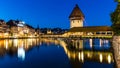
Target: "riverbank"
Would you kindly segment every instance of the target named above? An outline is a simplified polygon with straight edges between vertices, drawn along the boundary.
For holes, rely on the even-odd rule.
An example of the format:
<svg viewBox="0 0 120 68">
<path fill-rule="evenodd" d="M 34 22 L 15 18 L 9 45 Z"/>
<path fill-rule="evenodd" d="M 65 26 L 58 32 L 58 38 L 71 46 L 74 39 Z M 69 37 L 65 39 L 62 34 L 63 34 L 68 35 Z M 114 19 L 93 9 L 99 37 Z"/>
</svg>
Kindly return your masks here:
<svg viewBox="0 0 120 68">
<path fill-rule="evenodd" d="M 0 38 L 0 40 L 3 39 L 23 39 L 34 38 L 41 38 L 39 36 L 35 36 L 33 37 L 8 37 Z"/>
</svg>

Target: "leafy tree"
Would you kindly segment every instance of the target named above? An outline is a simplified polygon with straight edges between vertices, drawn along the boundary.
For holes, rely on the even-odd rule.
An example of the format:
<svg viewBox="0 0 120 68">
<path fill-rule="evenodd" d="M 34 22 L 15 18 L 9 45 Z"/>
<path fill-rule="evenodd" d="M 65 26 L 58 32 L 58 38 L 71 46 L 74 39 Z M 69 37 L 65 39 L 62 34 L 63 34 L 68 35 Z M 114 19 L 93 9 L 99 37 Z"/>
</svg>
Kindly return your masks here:
<svg viewBox="0 0 120 68">
<path fill-rule="evenodd" d="M 120 0 L 115 0 L 116 2 L 120 2 Z"/>
<path fill-rule="evenodd" d="M 116 9 L 112 14 L 111 12 L 111 16 L 112 26 L 111 26 L 113 30 L 115 35 L 120 35 L 120 2 L 119 2 Z"/>
</svg>

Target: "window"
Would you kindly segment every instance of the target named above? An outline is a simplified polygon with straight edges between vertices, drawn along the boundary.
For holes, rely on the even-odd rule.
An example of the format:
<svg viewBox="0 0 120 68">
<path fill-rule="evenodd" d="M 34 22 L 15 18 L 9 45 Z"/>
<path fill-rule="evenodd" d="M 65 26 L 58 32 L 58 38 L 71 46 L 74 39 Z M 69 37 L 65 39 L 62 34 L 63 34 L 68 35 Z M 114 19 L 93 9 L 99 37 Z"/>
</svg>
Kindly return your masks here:
<svg viewBox="0 0 120 68">
<path fill-rule="evenodd" d="M 107 32 L 107 34 L 112 35 L 112 32 Z"/>
<path fill-rule="evenodd" d="M 96 34 L 100 34 L 100 32 L 96 32 Z"/>
<path fill-rule="evenodd" d="M 101 32 L 101 34 L 107 34 L 105 32 Z"/>
</svg>

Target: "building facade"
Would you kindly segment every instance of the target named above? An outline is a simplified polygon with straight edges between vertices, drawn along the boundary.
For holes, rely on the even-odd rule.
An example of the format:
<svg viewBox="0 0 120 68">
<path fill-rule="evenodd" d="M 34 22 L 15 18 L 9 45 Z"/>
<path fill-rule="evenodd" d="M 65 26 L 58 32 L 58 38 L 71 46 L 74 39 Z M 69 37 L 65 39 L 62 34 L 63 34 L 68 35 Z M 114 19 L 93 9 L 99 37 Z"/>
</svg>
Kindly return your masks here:
<svg viewBox="0 0 120 68">
<path fill-rule="evenodd" d="M 30 26 L 26 24 L 25 23 L 25 22 L 18 20 L 9 20 L 11 21 L 7 22 L 8 27 L 9 25 L 10 31 L 10 36 L 17 37 L 24 37 L 35 36 L 35 29 Z"/>
<path fill-rule="evenodd" d="M 84 19 L 84 15 L 78 6 L 79 5 L 76 5 L 73 10 L 69 17 L 70 21 L 70 28 L 77 27 L 83 27 L 84 26 L 83 23 Z"/>
<path fill-rule="evenodd" d="M 9 36 L 9 34 L 10 30 L 8 26 L 5 22 L 4 20 L 0 20 L 0 38 L 4 38 Z"/>
</svg>

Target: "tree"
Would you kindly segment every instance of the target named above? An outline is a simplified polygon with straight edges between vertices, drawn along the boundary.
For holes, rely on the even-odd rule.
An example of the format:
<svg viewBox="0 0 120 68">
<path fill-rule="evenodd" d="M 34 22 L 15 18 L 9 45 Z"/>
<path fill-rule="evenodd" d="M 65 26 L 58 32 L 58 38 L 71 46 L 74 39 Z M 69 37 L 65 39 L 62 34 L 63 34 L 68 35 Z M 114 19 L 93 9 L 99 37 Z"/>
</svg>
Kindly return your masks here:
<svg viewBox="0 0 120 68">
<path fill-rule="evenodd" d="M 120 2 L 120 0 L 115 0 L 116 2 Z"/>
<path fill-rule="evenodd" d="M 111 12 L 111 16 L 112 26 L 111 26 L 113 30 L 115 35 L 120 35 L 120 1 L 118 0 L 118 4 L 116 9 L 112 14 Z"/>
</svg>

